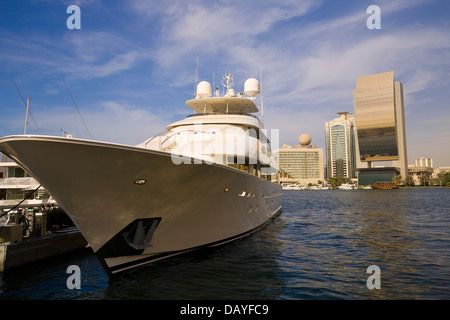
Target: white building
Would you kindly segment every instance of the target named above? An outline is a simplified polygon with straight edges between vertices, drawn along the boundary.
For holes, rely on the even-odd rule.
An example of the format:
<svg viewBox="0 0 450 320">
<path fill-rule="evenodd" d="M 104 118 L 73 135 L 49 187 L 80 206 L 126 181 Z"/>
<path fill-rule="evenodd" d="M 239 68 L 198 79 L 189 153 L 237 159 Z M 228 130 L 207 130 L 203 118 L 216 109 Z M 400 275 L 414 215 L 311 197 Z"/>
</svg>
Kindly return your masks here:
<svg viewBox="0 0 450 320">
<path fill-rule="evenodd" d="M 415 159 L 415 166 L 418 167 L 422 167 L 433 168 L 433 162 L 431 158 L 426 158 L 422 157 L 418 159 Z"/>
<path fill-rule="evenodd" d="M 414 165 L 409 165 L 408 168 L 409 173 L 413 178 L 415 185 L 431 185 L 432 183 L 434 170 L 432 166 L 433 166 L 433 162 L 431 158 L 426 158 L 422 157 L 414 160 Z"/>
<path fill-rule="evenodd" d="M 316 184 L 320 181 L 324 182 L 323 149 L 318 148 L 314 145 L 310 145 L 311 138 L 308 134 L 304 134 L 299 137 L 299 145 L 294 146 L 284 145 L 278 150 L 277 150 L 281 175 L 280 182 L 283 184 L 298 183 L 305 186 L 309 184 Z"/>
</svg>

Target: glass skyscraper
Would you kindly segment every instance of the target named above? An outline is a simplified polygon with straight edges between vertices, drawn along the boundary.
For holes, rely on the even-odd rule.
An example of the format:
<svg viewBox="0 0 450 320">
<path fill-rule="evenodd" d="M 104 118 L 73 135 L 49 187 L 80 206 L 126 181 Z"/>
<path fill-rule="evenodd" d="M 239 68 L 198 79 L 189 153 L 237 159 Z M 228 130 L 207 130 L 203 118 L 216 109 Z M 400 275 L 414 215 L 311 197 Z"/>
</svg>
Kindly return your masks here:
<svg viewBox="0 0 450 320">
<path fill-rule="evenodd" d="M 366 164 L 360 168 L 372 169 L 372 161 L 392 161 L 392 165 L 404 178 L 408 173 L 406 146 L 405 120 L 403 94 L 403 87 L 401 83 L 394 81 L 394 72 L 392 71 L 357 78 L 354 93 L 354 106 L 356 122 L 360 161 L 361 165 Z M 359 170 L 361 176 L 362 170 Z"/>
<path fill-rule="evenodd" d="M 327 168 L 327 178 L 337 177 L 352 178 L 356 178 L 356 160 L 355 137 L 355 124 L 354 115 L 347 112 L 337 112 L 341 116 L 325 123 L 325 129 Z"/>
</svg>

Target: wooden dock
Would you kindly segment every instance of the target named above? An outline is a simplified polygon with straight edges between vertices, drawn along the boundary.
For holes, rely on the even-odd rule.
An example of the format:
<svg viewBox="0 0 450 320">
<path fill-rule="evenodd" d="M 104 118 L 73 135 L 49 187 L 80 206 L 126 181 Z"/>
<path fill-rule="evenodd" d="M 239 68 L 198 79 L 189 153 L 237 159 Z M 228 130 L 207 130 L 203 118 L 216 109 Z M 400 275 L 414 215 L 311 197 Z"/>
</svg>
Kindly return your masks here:
<svg viewBox="0 0 450 320">
<path fill-rule="evenodd" d="M 0 273 L 12 268 L 60 254 L 85 247 L 87 246 L 87 242 L 78 229 L 72 229 L 67 231 L 48 234 L 44 237 L 39 237 L 31 238 L 15 243 L 6 243 L 0 244 Z"/>
</svg>

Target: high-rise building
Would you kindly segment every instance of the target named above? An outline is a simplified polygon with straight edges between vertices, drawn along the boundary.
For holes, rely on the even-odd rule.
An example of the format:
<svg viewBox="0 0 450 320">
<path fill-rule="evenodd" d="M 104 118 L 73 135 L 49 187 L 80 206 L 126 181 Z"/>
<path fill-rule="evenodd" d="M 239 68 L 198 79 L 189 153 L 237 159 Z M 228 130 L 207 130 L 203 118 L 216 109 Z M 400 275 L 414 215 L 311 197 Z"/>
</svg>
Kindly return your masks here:
<svg viewBox="0 0 450 320">
<path fill-rule="evenodd" d="M 284 145 L 275 152 L 278 154 L 279 167 L 282 173 L 280 179 L 281 183 L 299 183 L 303 185 L 306 185 L 310 183 L 315 184 L 319 181 L 324 181 L 323 154 L 323 149 L 318 148 L 314 145 L 310 145 L 311 138 L 308 134 L 304 134 L 299 137 L 299 142 L 300 144 L 293 147 L 288 145 Z"/>
<path fill-rule="evenodd" d="M 327 171 L 327 178 L 337 177 L 354 178 L 356 177 L 356 161 L 355 138 L 355 124 L 354 115 L 347 112 L 337 112 L 341 116 L 325 123 L 325 128 Z"/>
<path fill-rule="evenodd" d="M 377 179 L 377 175 L 385 180 L 387 176 L 399 173 L 405 178 L 408 173 L 406 142 L 405 119 L 404 111 L 403 90 L 402 82 L 394 82 L 394 71 L 389 72 L 366 76 L 357 78 L 354 93 L 354 104 L 357 133 L 357 138 L 359 150 L 358 169 L 358 179 L 360 184 L 371 184 Z M 383 170 L 387 172 L 381 172 L 379 168 L 371 171 L 373 161 L 392 161 L 392 167 Z M 365 175 L 368 179 L 363 179 Z M 366 180 L 361 183 L 361 179 Z M 387 171 L 391 171 L 389 175 Z"/>
</svg>

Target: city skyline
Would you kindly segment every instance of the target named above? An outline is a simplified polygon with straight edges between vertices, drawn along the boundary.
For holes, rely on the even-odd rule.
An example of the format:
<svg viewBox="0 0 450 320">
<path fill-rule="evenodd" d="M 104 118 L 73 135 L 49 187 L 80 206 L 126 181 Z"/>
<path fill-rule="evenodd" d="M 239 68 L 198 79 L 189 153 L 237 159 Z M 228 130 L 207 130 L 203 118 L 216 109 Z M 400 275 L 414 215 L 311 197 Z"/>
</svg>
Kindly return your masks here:
<svg viewBox="0 0 450 320">
<path fill-rule="evenodd" d="M 56 1 L 4 1 L 0 6 L 0 136 L 23 134 L 26 108 L 15 86 L 19 89 L 25 101 L 30 96 L 30 116 L 27 131 L 31 134 L 62 135 L 63 130 L 89 140 L 89 135 L 71 99 L 72 95 L 94 139 L 134 145 L 164 130 L 165 126 L 193 112 L 183 103 L 193 96 L 196 78 L 218 86 L 225 72 L 231 72 L 236 80 L 235 91 L 243 91 L 243 81 L 251 77 L 260 78 L 264 103 L 264 124 L 269 129 L 280 129 L 280 144 L 295 145 L 299 132 L 308 132 L 317 146 L 325 149 L 325 134 L 322 126 L 339 111 L 353 111 L 353 91 L 357 77 L 393 70 L 404 88 L 406 129 L 409 162 L 420 157 L 432 158 L 434 167 L 450 166 L 450 149 L 448 145 L 450 113 L 448 106 L 450 99 L 450 46 L 449 21 L 450 3 L 446 1 L 363 1 L 356 4 L 343 1 L 270 2 L 252 1 L 187 2 L 171 1 L 161 3 L 136 0 L 122 3 L 91 0 Z M 365 24 L 370 15 L 365 10 L 374 3 L 381 8 L 381 29 L 369 30 Z M 65 11 L 72 4 L 81 8 L 81 29 L 67 29 L 66 21 L 71 15 Z M 199 68 L 196 76 L 197 60 Z"/>
</svg>

